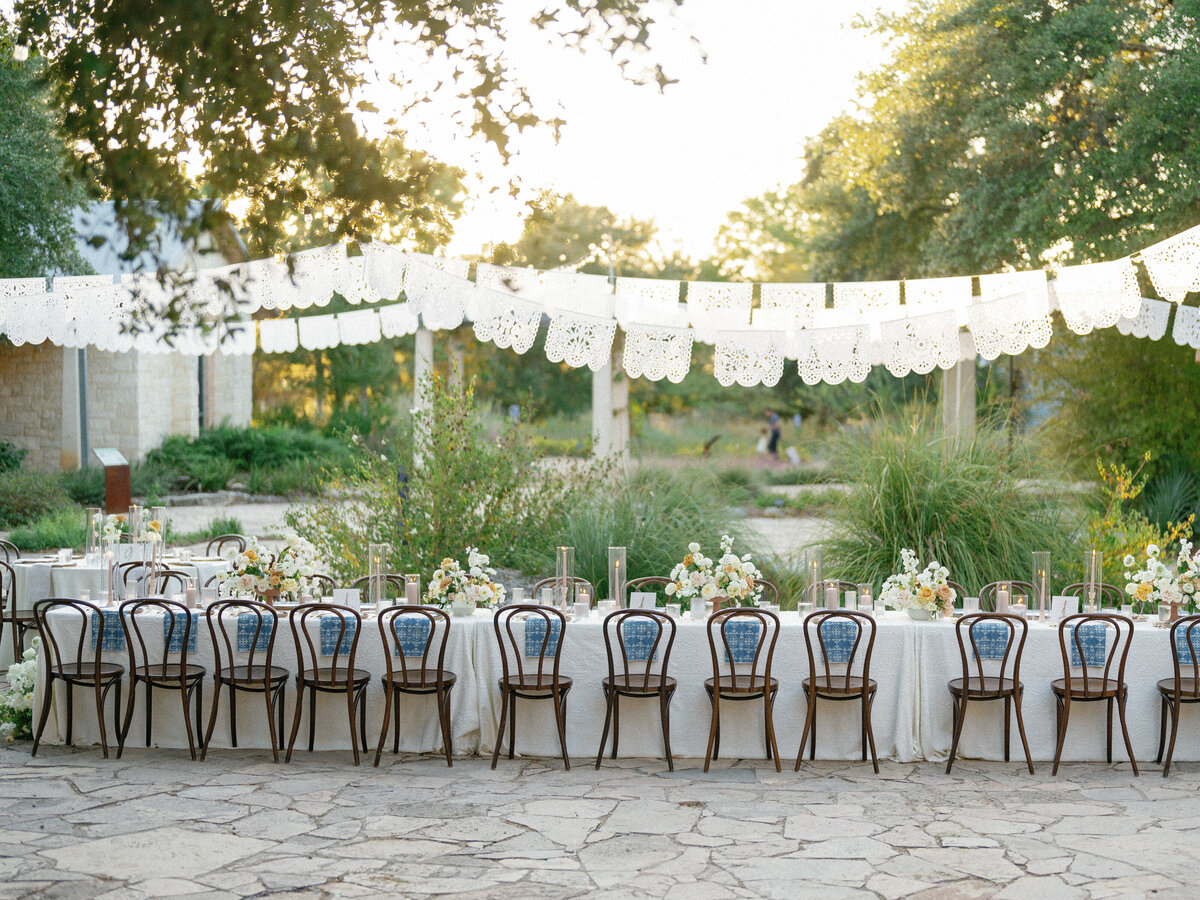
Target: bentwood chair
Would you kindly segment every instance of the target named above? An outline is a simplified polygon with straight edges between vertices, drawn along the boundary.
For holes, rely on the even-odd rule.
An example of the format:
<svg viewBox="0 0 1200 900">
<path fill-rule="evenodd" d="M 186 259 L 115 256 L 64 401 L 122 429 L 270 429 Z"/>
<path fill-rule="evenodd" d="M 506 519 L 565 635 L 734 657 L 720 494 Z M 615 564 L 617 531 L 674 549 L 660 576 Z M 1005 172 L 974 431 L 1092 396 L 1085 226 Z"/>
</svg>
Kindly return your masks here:
<svg viewBox="0 0 1200 900">
<path fill-rule="evenodd" d="M 558 582 L 557 578 L 543 578 L 532 586 L 530 599 L 532 603 L 540 603 L 540 595 L 543 589 L 547 588 L 554 589 Z M 590 605 L 594 607 L 598 599 L 594 587 L 588 580 L 581 577 L 574 577 L 573 582 L 576 597 L 581 589 L 587 589 L 590 599 Z"/>
<path fill-rule="evenodd" d="M 46 657 L 45 670 L 47 680 L 41 714 L 34 737 L 32 756 L 36 755 L 50 712 L 55 682 L 61 680 L 66 686 L 66 744 L 72 745 L 74 687 L 90 687 L 94 692 L 97 718 L 103 755 L 108 758 L 107 733 L 104 722 L 104 704 L 109 692 L 115 687 L 113 710 L 114 733 L 120 735 L 119 713 L 121 698 L 121 681 L 125 671 L 123 666 L 102 660 L 106 619 L 98 607 L 85 601 L 55 598 L 35 602 L 33 613 Z M 59 635 L 70 634 L 73 627 L 79 628 L 73 655 L 69 653 L 70 642 L 59 643 Z M 92 621 L 96 621 L 95 646 L 90 659 L 84 645 L 92 634 Z M 56 611 L 58 633 L 53 629 L 47 615 Z"/>
<path fill-rule="evenodd" d="M 185 593 L 192 576 L 188 572 L 163 568 L 156 568 L 145 562 L 137 561 L 118 565 L 126 599 L 134 599 L 128 594 L 131 582 L 147 596 L 161 596 L 168 597 L 175 593 Z"/>
<path fill-rule="evenodd" d="M 1161 699 L 1160 740 L 1156 762 L 1163 762 L 1168 712 L 1171 719 L 1171 734 L 1162 776 L 1167 777 L 1173 756 L 1178 731 L 1179 719 L 1183 704 L 1200 702 L 1200 621 L 1200 614 L 1179 618 L 1171 627 L 1170 638 L 1174 671 L 1174 677 L 1158 681 L 1157 686 Z"/>
<path fill-rule="evenodd" d="M 0 552 L 4 557 L 3 561 L 9 563 L 22 558 L 19 550 L 11 541 L 0 539 Z"/>
<path fill-rule="evenodd" d="M 779 605 L 779 588 L 772 582 L 765 579 L 757 579 L 756 584 L 762 588 L 761 602 L 765 602 L 774 605 Z"/>
<path fill-rule="evenodd" d="M 1052 774 L 1057 775 L 1068 727 L 1071 702 L 1094 702 L 1103 701 L 1107 703 L 1107 761 L 1112 763 L 1113 723 L 1113 706 L 1117 708 L 1125 745 L 1134 775 L 1139 774 L 1132 748 L 1126 720 L 1126 703 L 1129 691 L 1124 676 L 1126 663 L 1133 632 L 1133 621 L 1123 616 L 1099 613 L 1084 613 L 1065 617 L 1059 624 L 1059 640 L 1065 678 L 1054 680 L 1051 687 L 1056 703 L 1057 742 Z"/>
<path fill-rule="evenodd" d="M 842 702 L 858 700 L 860 704 L 862 759 L 866 761 L 869 748 L 874 771 L 878 775 L 879 769 L 870 714 L 877 691 L 877 682 L 869 677 L 876 627 L 873 617 L 855 610 L 815 610 L 804 618 L 804 632 L 810 675 L 800 683 L 807 702 L 806 717 L 795 767 L 799 771 L 806 742 L 809 746 L 810 759 L 815 759 L 816 748 L 818 699 Z M 820 654 L 814 653 L 814 638 Z"/>
<path fill-rule="evenodd" d="M 666 757 L 669 771 L 674 771 L 670 739 L 669 707 L 677 686 L 676 679 L 668 676 L 667 671 L 677 626 L 673 618 L 664 612 L 646 609 L 625 609 L 611 612 L 602 623 L 609 673 L 600 683 L 606 700 L 605 720 L 595 768 L 599 769 L 611 724 L 613 737 L 612 758 L 617 758 L 619 739 L 619 701 L 622 696 L 632 698 L 657 698 Z"/>
<path fill-rule="evenodd" d="M 332 598 L 334 590 L 338 588 L 336 580 L 327 574 L 316 573 L 308 577 L 312 588 L 313 594 L 320 597 L 327 597 Z"/>
<path fill-rule="evenodd" d="M 437 702 L 439 720 L 447 765 L 452 767 L 451 692 L 457 681 L 456 673 L 445 668 L 445 658 L 451 623 L 450 615 L 443 610 L 427 606 L 399 606 L 379 610 L 377 620 L 384 651 L 386 671 L 382 681 L 386 693 L 383 722 L 374 760 L 375 767 L 379 765 L 391 717 L 395 714 L 393 753 L 399 753 L 400 729 L 400 699 L 402 694 L 434 696 Z M 394 659 L 399 661 L 399 672 L 394 664 Z"/>
<path fill-rule="evenodd" d="M 1030 774 L 1035 774 L 1022 716 L 1023 685 L 1020 680 L 1020 665 L 1028 628 L 1025 617 L 994 613 L 975 613 L 962 616 L 956 623 L 956 633 L 962 667 L 962 677 L 948 682 L 953 704 L 953 736 L 945 773 L 949 775 L 956 755 L 969 701 L 1004 700 L 1004 760 L 1010 761 L 1010 723 L 1014 706 L 1018 728 Z"/>
<path fill-rule="evenodd" d="M 1120 610 L 1126 596 L 1118 586 L 1100 582 L 1096 587 L 1097 593 L 1097 609 L 1102 609 L 1106 607 Z M 1062 596 L 1080 597 L 1080 612 L 1086 611 L 1089 584 L 1085 582 L 1068 585 L 1062 592 Z"/>
<path fill-rule="evenodd" d="M 383 574 L 382 596 L 386 599 L 390 598 L 403 600 L 405 596 L 405 589 L 403 576 L 398 574 Z M 372 575 L 366 575 L 354 579 L 348 587 L 362 592 L 362 599 L 365 603 L 369 600 Z"/>
<path fill-rule="evenodd" d="M 25 638 L 28 631 L 36 628 L 33 609 L 17 609 L 15 571 L 9 563 L 0 561 L 0 596 L 3 600 L 3 618 L 10 630 L 14 661 L 20 661 L 25 649 Z M 0 636 L 4 633 L 0 627 Z"/>
<path fill-rule="evenodd" d="M 213 697 L 208 725 L 203 741 L 201 760 L 205 760 L 217 720 L 222 687 L 228 690 L 230 742 L 232 747 L 237 747 L 237 698 L 239 692 L 261 693 L 264 700 L 274 762 L 279 763 L 279 750 L 284 728 L 284 701 L 289 673 L 287 669 L 273 665 L 273 654 L 278 628 L 279 615 L 274 608 L 264 603 L 247 599 L 229 599 L 216 601 L 207 608 L 206 617 L 214 655 Z"/>
<path fill-rule="evenodd" d="M 674 583 L 671 578 L 663 576 L 646 576 L 629 580 L 625 585 L 625 595 L 622 599 L 625 608 L 629 608 L 631 595 L 635 592 L 648 592 L 652 591 L 665 597 L 667 601 L 672 601 L 671 597 L 665 594 L 664 588 L 668 585 Z"/>
<path fill-rule="evenodd" d="M 201 715 L 204 667 L 187 662 L 189 653 L 195 652 L 196 635 L 198 623 L 193 621 L 193 613 L 180 603 L 160 598 L 127 599 L 119 607 L 128 655 L 130 683 L 124 722 L 118 737 L 117 759 L 121 758 L 133 718 L 137 686 L 141 682 L 145 688 L 145 741 L 148 748 L 152 743 L 153 690 L 158 688 L 179 692 L 192 760 L 197 759 L 196 744 L 203 733 Z M 195 729 L 188 711 L 188 703 L 194 698 Z M 169 661 L 178 652 L 179 662 Z"/>
<path fill-rule="evenodd" d="M 1023 595 L 1028 603 L 1032 604 L 1036 597 L 1036 591 L 1031 582 L 1009 580 L 1007 581 L 997 581 L 984 585 L 979 591 L 979 607 L 981 612 L 997 612 L 997 592 L 1003 588 L 1009 590 L 1009 603 L 1015 603 L 1018 594 Z"/>
<path fill-rule="evenodd" d="M 712 760 L 719 757 L 720 741 L 720 701 L 739 702 L 761 700 L 763 704 L 766 758 L 774 761 L 777 771 L 781 770 L 773 721 L 773 705 L 780 684 L 771 674 L 774 650 L 778 638 L 780 625 L 778 617 L 767 609 L 732 607 L 714 613 L 706 620 L 713 676 L 705 681 L 704 686 L 711 703 L 712 715 L 704 772 L 708 771 Z M 722 650 L 718 654 L 718 640 Z"/>
<path fill-rule="evenodd" d="M 313 751 L 315 744 L 316 699 L 318 693 L 345 694 L 354 764 L 360 765 L 360 740 L 363 752 L 367 751 L 366 734 L 366 695 L 370 680 L 369 671 L 355 667 L 360 630 L 359 616 L 352 608 L 328 603 L 313 603 L 301 606 L 290 613 L 290 624 L 295 646 L 298 671 L 295 678 L 297 694 L 293 725 L 285 760 L 290 762 L 300 726 L 305 692 L 309 701 L 309 721 L 308 750 Z M 323 665 L 323 657 L 329 659 L 329 663 Z M 318 632 L 316 642 L 313 633 L 314 629 Z M 356 709 L 358 713 L 357 727 L 355 720 Z"/>
<path fill-rule="evenodd" d="M 552 700 L 565 770 L 571 769 L 565 738 L 566 700 L 573 683 L 571 678 L 560 675 L 560 662 L 567 624 L 566 616 L 558 608 L 531 603 L 509 605 L 498 610 L 494 619 L 494 628 L 502 662 L 502 676 L 499 683 L 501 694 L 501 716 L 490 768 L 496 769 L 507 723 L 509 730 L 508 759 L 514 758 L 517 699 Z M 514 630 L 514 619 L 518 615 L 523 621 L 523 629 Z"/>
<path fill-rule="evenodd" d="M 833 579 L 825 579 L 817 585 L 805 585 L 801 593 L 801 602 L 813 602 L 814 609 L 825 608 L 825 588 Z M 845 601 L 844 595 L 846 591 L 857 591 L 857 583 L 841 580 L 836 581 L 839 604 Z M 814 598 L 814 586 L 817 590 Z"/>
<path fill-rule="evenodd" d="M 205 555 L 210 557 L 215 556 L 223 556 L 226 548 L 233 548 L 239 553 L 244 552 L 248 545 L 248 541 L 243 535 L 231 533 L 216 536 L 207 542 Z"/>
</svg>

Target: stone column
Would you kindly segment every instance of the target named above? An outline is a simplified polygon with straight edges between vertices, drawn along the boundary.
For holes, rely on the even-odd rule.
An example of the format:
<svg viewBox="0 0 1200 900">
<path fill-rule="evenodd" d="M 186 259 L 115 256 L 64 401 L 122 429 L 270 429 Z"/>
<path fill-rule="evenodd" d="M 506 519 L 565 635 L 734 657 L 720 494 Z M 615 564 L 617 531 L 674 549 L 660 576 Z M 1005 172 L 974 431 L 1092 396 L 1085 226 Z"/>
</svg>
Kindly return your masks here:
<svg viewBox="0 0 1200 900">
<path fill-rule="evenodd" d="M 452 336 L 448 343 L 448 351 L 450 362 L 448 377 L 448 385 L 456 390 L 462 390 L 465 386 L 465 347 L 461 338 L 457 336 Z"/>
<path fill-rule="evenodd" d="M 420 327 L 415 334 L 415 346 L 413 375 L 414 383 L 413 409 L 423 409 L 429 406 L 426 381 L 433 371 L 433 334 L 430 330 Z"/>
<path fill-rule="evenodd" d="M 75 471 L 81 467 L 83 456 L 83 436 L 81 426 L 81 411 L 82 405 L 79 352 L 76 348 L 62 347 L 62 386 L 60 463 L 62 471 Z"/>
<path fill-rule="evenodd" d="M 622 367 L 624 337 L 618 331 L 608 364 L 599 371 L 593 373 L 592 390 L 592 430 L 594 455 L 601 458 L 616 453 L 623 463 L 628 462 L 630 434 L 629 413 L 629 390 L 628 379 Z"/>
<path fill-rule="evenodd" d="M 612 443 L 613 394 L 612 365 L 611 360 L 599 370 L 592 373 L 592 424 L 593 454 L 600 458 L 608 456 Z"/>
<path fill-rule="evenodd" d="M 968 359 L 962 359 L 953 368 L 943 371 L 942 400 L 942 419 L 945 435 L 953 437 L 956 443 L 961 444 L 971 441 L 975 435 L 976 421 L 976 361 L 974 356 Z"/>
</svg>

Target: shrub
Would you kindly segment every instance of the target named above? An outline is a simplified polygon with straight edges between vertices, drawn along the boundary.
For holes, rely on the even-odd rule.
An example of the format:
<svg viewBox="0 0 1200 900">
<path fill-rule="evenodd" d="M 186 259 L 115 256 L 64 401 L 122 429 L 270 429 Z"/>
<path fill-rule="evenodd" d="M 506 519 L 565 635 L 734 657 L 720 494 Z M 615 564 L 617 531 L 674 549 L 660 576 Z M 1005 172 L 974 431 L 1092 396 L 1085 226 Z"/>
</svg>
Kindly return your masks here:
<svg viewBox="0 0 1200 900">
<path fill-rule="evenodd" d="M 84 523 L 84 510 L 77 508 L 69 507 L 54 510 L 43 514 L 27 526 L 14 529 L 8 539 L 23 551 L 35 551 L 69 547 L 82 550 L 86 542 L 86 533 Z"/>
<path fill-rule="evenodd" d="M 27 450 L 19 447 L 7 441 L 0 441 L 0 473 L 6 472 L 18 469 L 21 463 L 27 454 Z"/>
<path fill-rule="evenodd" d="M 1052 487 L 1023 487 L 1020 480 L 1033 474 L 1020 446 L 1010 451 L 1003 432 L 984 426 L 972 442 L 956 445 L 919 421 L 904 430 L 885 425 L 844 439 L 838 455 L 843 472 L 856 483 L 839 506 L 837 529 L 825 546 L 827 576 L 879 583 L 898 569 L 901 549 L 910 546 L 925 561 L 933 557 L 950 569 L 951 578 L 972 591 L 993 580 L 1026 578 L 1030 573 L 1032 551 L 1050 550 L 1056 565 L 1063 563 L 1072 541 L 1060 522 L 1064 500 Z"/>
<path fill-rule="evenodd" d="M 60 484 L 72 501 L 82 506 L 103 506 L 105 499 L 105 483 L 103 466 L 90 466 L 71 472 L 65 472 L 60 475 Z"/>
<path fill-rule="evenodd" d="M 220 535 L 227 534 L 244 534 L 242 523 L 237 517 L 232 516 L 218 517 L 213 518 L 208 525 L 199 531 L 178 535 L 170 534 L 170 541 L 184 544 L 197 544 L 206 542 Z"/>
<path fill-rule="evenodd" d="M 70 506 L 70 499 L 57 480 L 42 473 L 20 469 L 0 473 L 0 524 L 10 527 L 23 525 L 31 522 L 48 512 Z"/>
</svg>

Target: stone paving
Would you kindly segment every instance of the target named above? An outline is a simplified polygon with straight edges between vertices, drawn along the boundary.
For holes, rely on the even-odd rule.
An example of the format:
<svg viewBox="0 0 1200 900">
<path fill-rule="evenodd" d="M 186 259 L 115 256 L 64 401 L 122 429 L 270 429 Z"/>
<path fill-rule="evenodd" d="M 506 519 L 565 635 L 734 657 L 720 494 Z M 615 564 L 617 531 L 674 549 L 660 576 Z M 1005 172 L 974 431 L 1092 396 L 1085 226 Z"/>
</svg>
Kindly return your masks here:
<svg viewBox="0 0 1200 900">
<path fill-rule="evenodd" d="M 940 765 L 884 763 L 879 777 L 862 763 L 810 763 L 798 775 L 756 762 L 721 762 L 706 776 L 695 761 L 679 760 L 672 775 L 659 760 L 607 761 L 598 773 L 582 758 L 569 773 L 552 760 L 503 760 L 495 773 L 484 759 L 462 758 L 450 770 L 433 757 L 386 757 L 380 769 L 352 767 L 347 753 L 299 754 L 290 765 L 276 765 L 261 751 L 216 751 L 202 764 L 177 751 L 128 750 L 123 760 L 103 760 L 98 751 L 48 747 L 31 760 L 26 742 L 0 754 L 0 896 L 49 898 L 638 897 L 701 900 L 732 897 L 1093 898 L 1136 896 L 1195 897 L 1200 767 L 1184 763 L 1165 780 L 1152 765 L 1137 779 L 1123 765 L 1070 764 L 1054 779 L 1046 767 L 1029 777 L 1021 765 L 962 761 L 948 778 Z"/>
</svg>

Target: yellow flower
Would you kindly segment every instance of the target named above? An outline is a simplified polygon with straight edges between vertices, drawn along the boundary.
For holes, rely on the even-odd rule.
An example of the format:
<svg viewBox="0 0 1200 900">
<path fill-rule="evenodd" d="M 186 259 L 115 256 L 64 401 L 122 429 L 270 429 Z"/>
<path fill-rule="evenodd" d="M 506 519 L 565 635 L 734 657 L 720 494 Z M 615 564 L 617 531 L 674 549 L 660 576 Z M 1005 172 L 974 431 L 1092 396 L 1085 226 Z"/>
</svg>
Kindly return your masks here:
<svg viewBox="0 0 1200 900">
<path fill-rule="evenodd" d="M 1152 584 L 1148 582 L 1143 582 L 1138 584 L 1135 590 L 1135 597 L 1140 603 L 1148 600 L 1152 592 L 1153 588 Z"/>
<path fill-rule="evenodd" d="M 247 549 L 244 554 L 250 563 L 254 563 L 258 562 L 258 556 L 257 552 L 253 549 Z"/>
<path fill-rule="evenodd" d="M 161 522 L 158 520 L 151 520 L 148 524 L 148 528 L 153 531 L 157 532 L 161 532 Z"/>
</svg>

